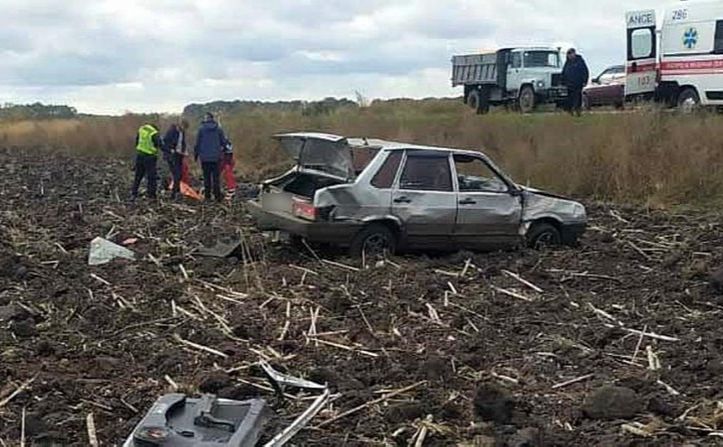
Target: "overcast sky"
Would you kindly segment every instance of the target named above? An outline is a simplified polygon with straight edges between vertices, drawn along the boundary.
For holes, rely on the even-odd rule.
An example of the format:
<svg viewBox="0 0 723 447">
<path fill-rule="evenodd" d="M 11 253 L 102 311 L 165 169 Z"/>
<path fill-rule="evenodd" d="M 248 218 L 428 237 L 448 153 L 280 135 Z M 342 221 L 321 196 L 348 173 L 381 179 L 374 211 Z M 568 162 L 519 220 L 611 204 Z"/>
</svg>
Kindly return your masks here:
<svg viewBox="0 0 723 447">
<path fill-rule="evenodd" d="M 370 98 L 447 96 L 458 94 L 450 86 L 450 55 L 522 44 L 576 45 L 595 72 L 610 64 L 621 63 L 624 57 L 624 12 L 631 9 L 659 7 L 660 0 L 339 0 L 0 0 L 0 102 L 28 103 L 37 101 L 75 105 L 82 112 L 105 113 L 140 111 L 179 112 L 186 103 L 226 99 L 319 99 L 329 96 L 354 98 L 355 90 Z"/>
</svg>

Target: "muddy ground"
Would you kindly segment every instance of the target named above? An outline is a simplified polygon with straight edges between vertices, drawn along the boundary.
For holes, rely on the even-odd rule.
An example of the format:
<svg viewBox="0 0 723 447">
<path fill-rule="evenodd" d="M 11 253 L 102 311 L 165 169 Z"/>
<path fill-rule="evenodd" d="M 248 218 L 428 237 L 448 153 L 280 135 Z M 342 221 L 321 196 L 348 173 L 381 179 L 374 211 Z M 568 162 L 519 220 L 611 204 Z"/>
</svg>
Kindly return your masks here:
<svg viewBox="0 0 723 447">
<path fill-rule="evenodd" d="M 23 429 L 27 445 L 89 446 L 87 416 L 92 413 L 100 445 L 119 445 L 157 397 L 173 389 L 172 382 L 191 394 L 206 391 L 233 398 L 264 396 L 277 408 L 279 426 L 303 409 L 302 401 L 281 401 L 258 386 L 265 384 L 254 365 L 261 358 L 290 373 L 331 384 L 335 401 L 294 441 L 296 446 L 414 445 L 422 432 L 424 446 L 608 446 L 715 445 L 723 430 L 721 378 L 723 371 L 723 297 L 710 286 L 708 276 L 723 264 L 722 215 L 695 213 L 674 214 L 590 204 L 591 228 L 578 249 L 401 257 L 365 268 L 339 254 L 295 250 L 254 231 L 240 202 L 225 207 L 185 203 L 124 203 L 129 167 L 122 162 L 0 152 L 0 446 L 18 445 Z M 101 267 L 87 267 L 88 245 L 98 235 L 120 243 L 134 237 L 138 262 L 120 261 Z M 240 236 L 246 241 L 244 254 L 228 260 L 200 258 L 194 251 L 218 238 Z M 325 425 L 325 421 L 375 399 L 379 402 Z M 220 351 L 212 353 L 184 345 L 179 338 Z M 384 400 L 388 393 L 407 387 L 412 389 Z"/>
</svg>

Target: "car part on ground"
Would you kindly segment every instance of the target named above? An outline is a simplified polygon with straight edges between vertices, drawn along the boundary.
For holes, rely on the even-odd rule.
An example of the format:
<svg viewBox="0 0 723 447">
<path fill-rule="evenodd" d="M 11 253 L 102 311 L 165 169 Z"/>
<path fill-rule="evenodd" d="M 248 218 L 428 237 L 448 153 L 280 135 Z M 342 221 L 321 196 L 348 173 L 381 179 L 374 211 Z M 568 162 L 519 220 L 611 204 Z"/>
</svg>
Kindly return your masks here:
<svg viewBox="0 0 723 447">
<path fill-rule="evenodd" d="M 135 252 L 100 237 L 96 237 L 91 243 L 88 259 L 88 265 L 93 266 L 106 264 L 115 259 L 120 258 L 133 261 L 135 258 Z"/>
<path fill-rule="evenodd" d="M 242 241 L 238 239 L 227 239 L 218 241 L 212 246 L 205 246 L 198 249 L 195 253 L 200 256 L 204 257 L 219 258 L 219 259 L 228 258 L 239 252 L 243 245 Z"/>
<path fill-rule="evenodd" d="M 282 143 L 282 147 L 293 147 L 299 164 L 284 175 L 264 182 L 259 199 L 248 202 L 247 208 L 262 231 L 283 231 L 315 243 L 326 243 L 348 248 L 353 256 L 381 256 L 405 249 L 424 249 L 447 250 L 458 248 L 482 250 L 499 249 L 522 244 L 535 223 L 545 222 L 555 227 L 560 235 L 550 241 L 573 244 L 585 230 L 587 220 L 584 206 L 568 198 L 517 185 L 487 157 L 479 152 L 367 139 L 350 139 L 326 134 L 296 133 L 276 136 L 278 140 L 292 139 L 294 143 Z M 363 163 L 355 163 L 359 152 L 366 153 Z M 316 158 L 312 167 L 307 160 Z M 308 152 L 320 150 L 314 157 Z M 348 172 L 346 177 L 338 176 L 342 172 Z M 303 140 L 314 142 L 307 146 Z"/>
<path fill-rule="evenodd" d="M 169 394 L 159 398 L 126 441 L 122 447 L 255 447 L 264 434 L 264 429 L 273 417 L 273 412 L 265 400 L 257 399 L 242 401 L 218 398 L 212 395 L 206 395 L 198 399 L 192 399 L 182 394 Z M 285 388 L 296 388 L 318 393 L 317 399 L 291 423 L 269 441 L 263 447 L 282 447 L 288 442 L 314 418 L 328 402 L 331 395 L 328 386 L 283 374 L 275 370 L 264 360 L 258 364 L 279 396 L 283 398 Z"/>
</svg>

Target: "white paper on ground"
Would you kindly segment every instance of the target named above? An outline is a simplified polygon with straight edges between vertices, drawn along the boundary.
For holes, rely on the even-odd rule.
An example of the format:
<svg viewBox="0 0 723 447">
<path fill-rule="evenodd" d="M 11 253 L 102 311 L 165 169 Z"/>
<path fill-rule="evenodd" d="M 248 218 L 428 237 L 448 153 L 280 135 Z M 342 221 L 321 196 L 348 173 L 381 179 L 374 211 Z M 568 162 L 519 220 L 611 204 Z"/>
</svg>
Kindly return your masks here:
<svg viewBox="0 0 723 447">
<path fill-rule="evenodd" d="M 88 266 L 101 265 L 106 264 L 113 260 L 113 259 L 120 258 L 131 260 L 135 260 L 135 253 L 128 249 L 100 237 L 97 237 L 91 242 L 88 260 Z"/>
</svg>

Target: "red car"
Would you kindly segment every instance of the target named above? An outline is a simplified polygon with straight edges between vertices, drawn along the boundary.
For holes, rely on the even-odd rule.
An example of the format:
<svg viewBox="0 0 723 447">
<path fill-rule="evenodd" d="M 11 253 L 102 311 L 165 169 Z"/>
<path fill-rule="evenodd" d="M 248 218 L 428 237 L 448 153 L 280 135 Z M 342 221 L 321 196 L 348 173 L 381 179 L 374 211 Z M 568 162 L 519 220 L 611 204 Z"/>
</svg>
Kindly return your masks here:
<svg viewBox="0 0 723 447">
<path fill-rule="evenodd" d="M 592 79 L 591 83 L 583 91 L 583 104 L 586 109 L 599 106 L 614 106 L 617 108 L 623 108 L 625 100 L 625 93 L 626 71 L 625 66 L 620 65 L 610 67 L 605 70 L 596 78 Z"/>
</svg>

